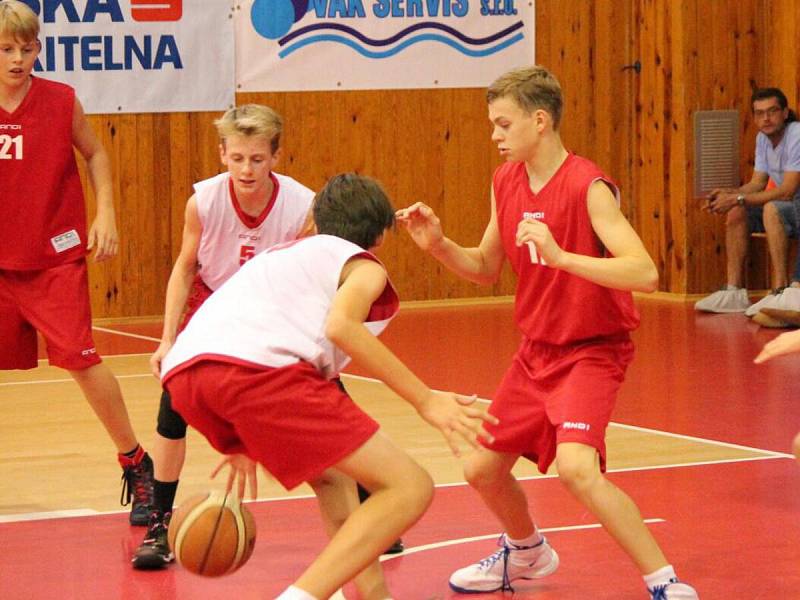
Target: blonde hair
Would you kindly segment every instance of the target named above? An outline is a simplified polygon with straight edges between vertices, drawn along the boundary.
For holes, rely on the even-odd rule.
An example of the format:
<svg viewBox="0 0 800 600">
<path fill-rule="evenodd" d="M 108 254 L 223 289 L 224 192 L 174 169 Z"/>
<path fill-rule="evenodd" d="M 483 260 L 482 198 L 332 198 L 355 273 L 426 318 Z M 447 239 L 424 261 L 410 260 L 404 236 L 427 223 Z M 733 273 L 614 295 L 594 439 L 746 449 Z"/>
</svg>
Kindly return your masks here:
<svg viewBox="0 0 800 600">
<path fill-rule="evenodd" d="M 18 0 L 0 0 L 0 35 L 7 35 L 12 37 L 16 40 L 25 43 L 35 42 L 38 38 L 40 27 L 38 17 L 28 5 Z"/>
<path fill-rule="evenodd" d="M 487 91 L 487 102 L 491 103 L 498 98 L 511 97 L 524 110 L 530 114 L 539 109 L 544 110 L 551 115 L 553 122 L 553 129 L 558 129 L 561 118 L 563 99 L 560 85 L 555 76 L 542 66 L 536 65 L 514 69 L 502 75 L 491 84 Z"/>
<path fill-rule="evenodd" d="M 233 135 L 252 136 L 264 136 L 269 140 L 272 152 L 275 153 L 279 148 L 283 122 L 281 116 L 269 107 L 256 104 L 246 104 L 229 110 L 220 118 L 214 122 L 223 145 L 226 138 Z"/>
</svg>

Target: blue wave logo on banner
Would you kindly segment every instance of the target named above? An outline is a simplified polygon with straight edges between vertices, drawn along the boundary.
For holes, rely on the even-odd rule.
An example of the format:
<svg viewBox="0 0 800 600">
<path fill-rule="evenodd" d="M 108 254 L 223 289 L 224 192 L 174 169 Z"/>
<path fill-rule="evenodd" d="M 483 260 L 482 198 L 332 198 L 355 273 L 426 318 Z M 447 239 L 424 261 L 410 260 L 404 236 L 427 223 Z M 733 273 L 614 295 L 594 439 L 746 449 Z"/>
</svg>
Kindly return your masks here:
<svg viewBox="0 0 800 600">
<path fill-rule="evenodd" d="M 523 24 L 521 20 L 493 34 L 478 38 L 469 36 L 449 25 L 434 21 L 425 21 L 409 26 L 385 39 L 374 39 L 348 25 L 334 22 L 316 23 L 291 31 L 292 27 L 312 9 L 318 18 L 345 18 L 350 21 L 357 17 L 365 18 L 366 14 L 362 0 L 301 0 L 255 0 L 251 9 L 251 21 L 256 32 L 264 38 L 277 41 L 282 50 L 277 54 L 282 58 L 316 43 L 331 42 L 347 46 L 366 58 L 377 59 L 392 57 L 414 44 L 432 42 L 444 44 L 469 57 L 485 57 L 499 52 L 524 39 Z M 431 16 L 437 16 L 441 10 L 443 16 L 463 17 L 468 11 L 468 0 L 431 0 L 409 1 L 407 9 L 413 14 L 395 12 L 396 5 L 385 0 L 377 0 L 371 9 L 377 18 L 402 18 L 408 16 L 423 16 L 423 5 Z M 480 0 L 482 16 L 509 16 L 518 14 L 513 0 Z"/>
</svg>

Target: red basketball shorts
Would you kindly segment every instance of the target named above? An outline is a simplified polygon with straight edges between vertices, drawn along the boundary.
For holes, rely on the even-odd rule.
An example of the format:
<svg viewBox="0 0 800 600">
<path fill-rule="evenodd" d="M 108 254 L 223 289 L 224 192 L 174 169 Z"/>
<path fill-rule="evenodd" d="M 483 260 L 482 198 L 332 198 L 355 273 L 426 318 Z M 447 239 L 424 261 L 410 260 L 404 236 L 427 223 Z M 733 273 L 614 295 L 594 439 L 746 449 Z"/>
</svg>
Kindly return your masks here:
<svg viewBox="0 0 800 600">
<path fill-rule="evenodd" d="M 37 329 L 45 339 L 50 364 L 70 370 L 81 370 L 100 363 L 92 336 L 87 266 L 84 258 L 43 270 L 29 271 L 0 270 L 0 338 L 3 342 L 0 346 L 0 369 L 29 369 L 37 366 Z"/>
<path fill-rule="evenodd" d="M 537 463 L 539 470 L 544 474 L 555 458 L 557 445 L 566 442 L 577 442 L 596 448 L 600 456 L 601 469 L 605 470 L 606 458 L 605 434 L 626 369 L 633 357 L 633 345 L 630 340 L 594 342 L 563 346 L 536 343 L 524 338 L 494 397 L 489 412 L 500 419 L 498 426 L 487 425 L 486 429 L 496 438 L 493 444 L 483 443 L 490 450 L 519 454 Z"/>
<path fill-rule="evenodd" d="M 377 432 L 379 425 L 358 407 L 333 381 L 324 379 L 311 364 L 303 362 L 280 368 L 248 366 L 199 357 L 198 361 L 167 374 L 163 384 L 171 395 L 173 408 L 192 426 L 205 436 L 213 447 L 224 454 L 242 453 L 262 464 L 287 490 L 315 478 L 362 446 Z"/>
</svg>

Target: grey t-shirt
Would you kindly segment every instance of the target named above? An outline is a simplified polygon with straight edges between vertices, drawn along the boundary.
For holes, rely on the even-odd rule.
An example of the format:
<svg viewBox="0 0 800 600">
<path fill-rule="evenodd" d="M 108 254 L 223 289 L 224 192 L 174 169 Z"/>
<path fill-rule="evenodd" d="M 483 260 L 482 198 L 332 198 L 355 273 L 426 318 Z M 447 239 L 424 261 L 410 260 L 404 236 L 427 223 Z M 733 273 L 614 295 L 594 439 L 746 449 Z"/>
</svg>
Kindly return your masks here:
<svg viewBox="0 0 800 600">
<path fill-rule="evenodd" d="M 768 173 L 770 178 L 778 185 L 782 184 L 785 171 L 800 172 L 800 122 L 795 121 L 786 125 L 784 136 L 778 145 L 774 148 L 768 137 L 759 131 L 756 140 L 755 171 L 759 172 Z M 795 203 L 800 202 L 800 187 L 793 197 Z"/>
</svg>

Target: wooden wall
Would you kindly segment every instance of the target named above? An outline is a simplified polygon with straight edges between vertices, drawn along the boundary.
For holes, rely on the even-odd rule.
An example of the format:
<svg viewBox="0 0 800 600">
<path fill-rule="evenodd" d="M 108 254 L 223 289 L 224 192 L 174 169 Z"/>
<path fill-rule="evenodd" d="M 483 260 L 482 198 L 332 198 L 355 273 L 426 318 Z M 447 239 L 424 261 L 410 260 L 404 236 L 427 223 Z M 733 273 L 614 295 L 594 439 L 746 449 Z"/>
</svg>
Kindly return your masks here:
<svg viewBox="0 0 800 600">
<path fill-rule="evenodd" d="M 754 131 L 749 109 L 750 86 L 782 86 L 794 107 L 800 97 L 800 59 L 796 48 L 800 30 L 800 4 L 790 0 L 596 0 L 536 0 L 536 59 L 559 76 L 567 99 L 562 136 L 568 148 L 594 159 L 623 187 L 623 210 L 641 235 L 661 270 L 661 290 L 682 294 L 700 293 L 718 286 L 724 277 L 724 229 L 720 219 L 700 212 L 692 195 L 692 112 L 699 109 L 736 108 L 742 112 L 742 178 L 751 177 Z M 258 102 L 274 106 L 286 119 L 282 161 L 278 169 L 317 190 L 331 174 L 351 169 L 381 179 L 398 207 L 423 199 L 442 217 L 447 234 L 465 245 L 478 243 L 487 219 L 490 175 L 500 161 L 491 142 L 483 89 L 332 92 L 237 94 L 237 102 Z M 114 262 L 91 267 L 92 298 L 95 317 L 143 316 L 161 314 L 167 278 L 179 247 L 184 205 L 193 182 L 220 172 L 213 121 L 219 113 L 175 113 L 171 114 L 101 115 L 89 117 L 111 154 L 114 165 L 118 219 L 122 237 L 121 254 Z M 417 249 L 400 230 L 381 251 L 403 300 L 420 300 L 513 294 L 513 277 L 507 271 L 497 285 L 483 288 L 457 279 Z M 641 73 L 622 68 L 638 59 L 642 65 Z"/>
</svg>

